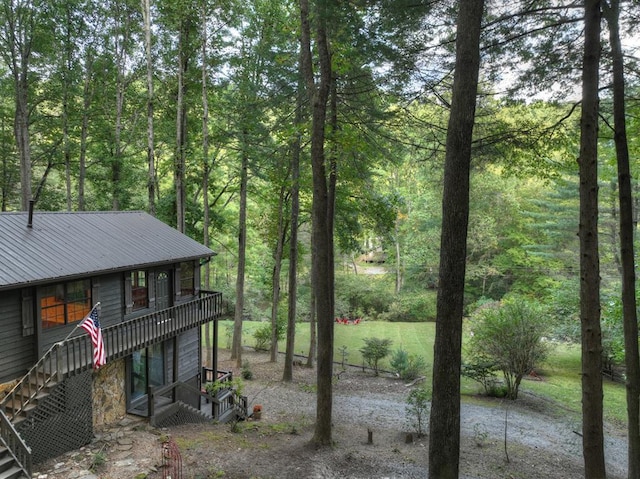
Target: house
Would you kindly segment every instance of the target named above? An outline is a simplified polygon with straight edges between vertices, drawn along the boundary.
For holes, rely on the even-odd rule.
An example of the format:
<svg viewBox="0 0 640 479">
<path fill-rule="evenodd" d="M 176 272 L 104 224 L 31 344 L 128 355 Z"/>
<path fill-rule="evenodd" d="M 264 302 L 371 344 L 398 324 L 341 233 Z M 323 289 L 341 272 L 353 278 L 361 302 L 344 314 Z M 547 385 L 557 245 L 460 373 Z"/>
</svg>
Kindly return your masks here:
<svg viewBox="0 0 640 479">
<path fill-rule="evenodd" d="M 170 425 L 208 416 L 201 410 L 206 394 L 202 393 L 203 373 L 211 377 L 217 366 L 216 347 L 211 358 L 212 369 L 203 369 L 202 326 L 212 321 L 215 346 L 217 342 L 217 322 L 222 312 L 222 294 L 201 289 L 201 267 L 216 253 L 144 212 L 36 212 L 0 213 L 0 380 L 5 394 L 0 403 L 0 477 L 19 477 L 2 471 L 19 468 L 28 476 L 32 465 L 88 443 L 92 440 L 94 428 L 112 421 L 126 413 L 147 416 L 155 425 Z M 95 305 L 97 310 L 105 347 L 106 365 L 93 369 L 92 343 L 88 334 L 79 326 Z M 230 409 L 226 402 L 213 398 L 211 410 L 217 420 Z"/>
</svg>

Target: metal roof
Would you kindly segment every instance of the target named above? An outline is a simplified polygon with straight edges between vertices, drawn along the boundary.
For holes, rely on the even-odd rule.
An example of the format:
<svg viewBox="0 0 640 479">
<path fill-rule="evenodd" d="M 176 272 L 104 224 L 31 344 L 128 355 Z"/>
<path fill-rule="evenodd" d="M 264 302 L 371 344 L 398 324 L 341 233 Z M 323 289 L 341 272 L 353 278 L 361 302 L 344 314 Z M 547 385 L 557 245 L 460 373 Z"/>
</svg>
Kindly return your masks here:
<svg viewBox="0 0 640 479">
<path fill-rule="evenodd" d="M 209 257 L 216 253 L 145 212 L 37 212 L 33 212 L 32 227 L 28 227 L 28 212 L 0 213 L 0 290 L 33 284 L 151 266 Z"/>
</svg>

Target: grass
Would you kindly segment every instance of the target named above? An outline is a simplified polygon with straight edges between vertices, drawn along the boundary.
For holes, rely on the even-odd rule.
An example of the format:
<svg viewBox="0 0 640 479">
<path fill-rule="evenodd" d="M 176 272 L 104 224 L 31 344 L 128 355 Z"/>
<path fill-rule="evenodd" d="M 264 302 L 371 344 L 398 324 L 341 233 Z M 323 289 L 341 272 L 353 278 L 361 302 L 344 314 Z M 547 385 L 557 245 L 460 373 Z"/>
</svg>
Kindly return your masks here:
<svg viewBox="0 0 640 479">
<path fill-rule="evenodd" d="M 349 364 L 362 365 L 362 359 L 359 350 L 364 344 L 363 339 L 372 337 L 392 339 L 391 351 L 401 348 L 412 354 L 423 356 L 430 367 L 433 363 L 433 345 L 435 334 L 435 323 L 410 323 L 366 321 L 357 325 L 348 325 L 336 324 L 334 331 L 334 361 L 342 361 L 341 348 L 345 347 L 348 355 L 344 361 Z M 555 344 L 552 349 L 547 360 L 535 371 L 543 377 L 543 381 L 522 381 L 521 390 L 547 399 L 564 410 L 578 416 L 581 412 L 581 355 L 579 345 Z M 624 385 L 604 379 L 604 417 L 606 421 L 625 428 L 627 422 L 626 411 L 626 393 Z M 304 355 L 308 354 L 309 340 L 309 324 L 300 322 L 296 327 L 296 340 L 295 353 Z M 252 334 L 255 329 L 260 326 L 261 322 L 246 322 L 243 326 L 243 344 L 250 346 L 254 344 Z M 464 396 L 471 396 L 480 392 L 480 387 L 474 382 L 466 378 L 462 378 L 461 391 Z M 231 321 L 220 321 L 220 346 L 225 346 L 224 332 Z M 381 369 L 389 369 L 388 358 L 381 365 Z M 284 352 L 285 346 L 284 341 L 279 344 L 279 350 Z M 431 370 L 426 373 L 430 382 Z"/>
</svg>

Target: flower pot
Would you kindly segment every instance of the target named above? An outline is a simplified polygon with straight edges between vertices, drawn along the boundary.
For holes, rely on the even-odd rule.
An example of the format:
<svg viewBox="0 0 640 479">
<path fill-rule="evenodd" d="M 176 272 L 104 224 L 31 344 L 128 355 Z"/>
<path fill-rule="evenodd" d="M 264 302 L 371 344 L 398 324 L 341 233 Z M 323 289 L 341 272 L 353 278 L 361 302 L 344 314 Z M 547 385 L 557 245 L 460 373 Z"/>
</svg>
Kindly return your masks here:
<svg viewBox="0 0 640 479">
<path fill-rule="evenodd" d="M 253 408 L 253 413 L 252 415 L 253 419 L 258 420 L 262 419 L 261 418 L 262 410 L 262 405 L 254 405 Z"/>
</svg>

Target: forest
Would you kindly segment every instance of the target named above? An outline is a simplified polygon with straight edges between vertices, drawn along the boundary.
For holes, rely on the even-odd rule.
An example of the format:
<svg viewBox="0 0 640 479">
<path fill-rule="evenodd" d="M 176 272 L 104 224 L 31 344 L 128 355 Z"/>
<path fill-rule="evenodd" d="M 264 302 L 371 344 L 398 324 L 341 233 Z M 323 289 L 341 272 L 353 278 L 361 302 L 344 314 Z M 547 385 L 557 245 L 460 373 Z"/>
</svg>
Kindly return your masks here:
<svg viewBox="0 0 640 479">
<path fill-rule="evenodd" d="M 232 345 L 239 355 L 243 319 L 266 320 L 276 324 L 318 323 L 318 390 L 329 390 L 333 317 L 348 316 L 387 321 L 439 321 L 449 314 L 435 305 L 450 283 L 443 273 L 443 252 L 462 237 L 464 298 L 452 315 L 469 314 L 477 304 L 521 295 L 544 305 L 554 320 L 553 337 L 580 343 L 590 311 L 601 328 L 604 355 L 623 365 L 630 347 L 624 325 L 629 246 L 637 246 L 639 128 L 638 25 L 640 6 L 637 1 L 578 1 L 326 0 L 102 0 L 1 0 L 0 21 L 0 169 L 1 211 L 27 210 L 30 199 L 38 210 L 145 210 L 218 252 L 206 269 L 205 287 L 223 291 L 236 324 Z M 461 61 L 463 14 L 475 7 L 478 11 L 477 69 L 471 110 L 459 118 L 471 120 L 472 134 L 465 154 L 463 128 L 453 128 L 457 83 L 473 77 L 472 62 Z M 469 197 L 464 201 L 447 199 L 447 165 L 455 154 L 470 157 L 467 181 L 451 181 Z M 599 263 L 595 281 L 585 279 L 583 228 L 587 211 L 596 214 L 592 232 Z M 330 439 L 330 393 L 318 395 L 318 443 Z M 587 146 L 587 88 L 595 80 L 595 142 Z M 468 227 L 461 231 L 448 205 L 468 203 Z M 586 194 L 583 167 L 588 153 L 595 163 L 595 183 Z M 361 272 L 372 264 L 385 268 L 384 280 Z M 597 12 L 597 31 L 589 38 L 589 12 Z M 626 147 L 627 174 L 619 170 Z M 594 77 L 585 74 L 595 56 Z M 640 475 L 637 463 L 628 477 Z M 632 225 L 630 240 L 623 220 Z M 586 294 L 585 283 L 598 293 Z M 596 302 L 586 306 L 585 294 Z"/>
</svg>

